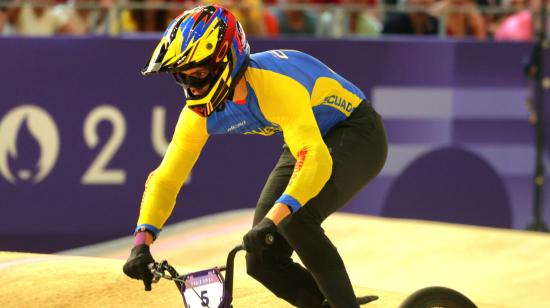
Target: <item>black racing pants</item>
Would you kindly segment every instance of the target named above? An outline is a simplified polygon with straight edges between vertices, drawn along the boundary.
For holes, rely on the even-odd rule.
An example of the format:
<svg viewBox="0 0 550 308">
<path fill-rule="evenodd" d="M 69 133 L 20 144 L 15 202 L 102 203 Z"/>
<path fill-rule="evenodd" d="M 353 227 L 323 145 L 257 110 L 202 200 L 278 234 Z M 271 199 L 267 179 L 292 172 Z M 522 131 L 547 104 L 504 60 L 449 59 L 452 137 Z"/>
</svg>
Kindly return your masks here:
<svg viewBox="0 0 550 308">
<path fill-rule="evenodd" d="M 299 210 L 282 221 L 279 225 L 274 244 L 260 254 L 247 253 L 247 272 L 276 295 L 297 307 L 320 307 L 325 298 L 332 308 L 340 308 L 357 307 L 353 290 L 343 262 L 336 248 L 325 234 L 321 224 L 327 217 L 345 205 L 355 194 L 378 174 L 384 165 L 387 154 L 387 142 L 384 127 L 380 117 L 368 102 L 363 101 L 347 119 L 331 128 L 323 138 L 332 156 L 333 166 L 331 177 L 317 196 L 313 198 Z M 269 211 L 278 197 L 283 193 L 293 172 L 296 161 L 285 144 L 280 158 L 270 175 L 260 196 L 255 212 L 253 225 L 257 224 Z M 291 256 L 294 250 L 307 269 L 292 261 Z"/>
</svg>

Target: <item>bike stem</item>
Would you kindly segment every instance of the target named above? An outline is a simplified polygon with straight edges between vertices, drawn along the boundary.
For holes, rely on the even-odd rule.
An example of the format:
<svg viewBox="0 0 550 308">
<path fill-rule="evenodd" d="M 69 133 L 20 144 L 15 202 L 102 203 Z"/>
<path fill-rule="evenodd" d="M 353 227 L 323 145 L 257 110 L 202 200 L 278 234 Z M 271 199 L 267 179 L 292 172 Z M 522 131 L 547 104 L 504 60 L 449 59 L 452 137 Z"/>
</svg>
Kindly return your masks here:
<svg viewBox="0 0 550 308">
<path fill-rule="evenodd" d="M 232 301 L 233 286 L 234 270 L 234 260 L 236 255 L 239 251 L 244 250 L 244 246 L 242 244 L 233 248 L 229 253 L 227 258 L 226 267 L 226 273 L 224 283 L 224 288 L 227 293 L 225 297 L 227 305 L 229 308 Z"/>
</svg>

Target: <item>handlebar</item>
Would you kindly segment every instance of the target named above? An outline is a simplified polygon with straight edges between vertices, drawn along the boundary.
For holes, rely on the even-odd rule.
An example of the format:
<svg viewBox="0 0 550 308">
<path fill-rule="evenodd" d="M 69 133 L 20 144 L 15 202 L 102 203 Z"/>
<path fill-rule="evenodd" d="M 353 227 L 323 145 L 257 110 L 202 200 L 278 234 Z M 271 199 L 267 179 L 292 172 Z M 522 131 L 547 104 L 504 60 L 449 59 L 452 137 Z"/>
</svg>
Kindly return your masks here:
<svg viewBox="0 0 550 308">
<path fill-rule="evenodd" d="M 180 276 L 176 269 L 165 260 L 161 261 L 163 262 L 158 262 L 150 263 L 148 266 L 150 270 L 153 275 L 152 283 L 156 283 L 162 278 L 174 281 L 177 287 L 181 289 L 185 282 L 179 278 Z M 170 275 L 165 274 L 166 271 Z"/>
<path fill-rule="evenodd" d="M 179 278 L 180 276 L 176 269 L 165 260 L 159 262 L 150 263 L 148 267 L 153 275 L 153 283 L 157 282 L 162 278 L 174 281 L 180 288 L 184 281 Z M 231 288 L 232 291 L 232 284 L 234 268 L 234 259 L 236 254 L 240 251 L 245 249 L 243 243 L 235 247 L 230 251 L 228 255 L 226 264 L 217 268 L 221 271 L 226 271 L 226 277 L 225 281 L 230 283 L 226 283 L 226 287 Z"/>
<path fill-rule="evenodd" d="M 229 305 L 232 301 L 233 287 L 234 266 L 234 262 L 235 256 L 239 251 L 244 250 L 245 250 L 244 244 L 241 244 L 236 246 L 229 252 L 226 263 L 226 270 L 225 268 L 226 273 L 224 282 L 224 286 L 228 296 L 225 299 Z"/>
<path fill-rule="evenodd" d="M 224 283 L 225 295 L 224 299 L 225 307 L 231 307 L 233 289 L 234 267 L 234 262 L 236 254 L 240 251 L 246 250 L 243 242 L 233 248 L 228 254 L 225 266 L 216 267 L 220 271 L 225 271 L 225 278 L 223 282 Z M 176 270 L 176 269 L 165 260 L 159 262 L 155 262 L 148 265 L 150 270 L 153 275 L 153 283 L 157 282 L 162 278 L 174 281 L 178 289 L 182 290 L 185 284 L 184 280 L 180 278 L 180 274 Z M 273 234 L 267 234 L 265 240 L 265 244 L 271 245 L 274 243 L 275 237 Z"/>
</svg>

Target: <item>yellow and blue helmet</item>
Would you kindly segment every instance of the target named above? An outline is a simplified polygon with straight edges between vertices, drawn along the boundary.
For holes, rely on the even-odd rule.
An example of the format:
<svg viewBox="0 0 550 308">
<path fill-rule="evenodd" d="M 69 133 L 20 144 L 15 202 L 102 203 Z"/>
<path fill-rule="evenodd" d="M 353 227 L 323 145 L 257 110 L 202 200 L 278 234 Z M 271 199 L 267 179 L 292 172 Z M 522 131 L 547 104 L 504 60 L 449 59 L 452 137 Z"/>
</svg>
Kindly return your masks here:
<svg viewBox="0 0 550 308">
<path fill-rule="evenodd" d="M 158 72 L 170 72 L 185 91 L 187 107 L 202 116 L 209 116 L 215 110 L 220 107 L 227 98 L 231 99 L 235 87 L 247 68 L 250 54 L 250 48 L 243 29 L 232 13 L 226 9 L 217 5 L 198 7 L 184 12 L 172 21 L 165 31 L 161 40 L 155 49 L 151 58 L 142 70 L 142 74 L 147 75 Z M 198 66 L 204 66 L 209 68 L 209 75 L 203 79 L 194 78 L 181 74 L 179 72 Z M 202 87 L 209 83 L 209 89 L 202 95 L 196 96 L 191 93 L 190 87 Z"/>
</svg>

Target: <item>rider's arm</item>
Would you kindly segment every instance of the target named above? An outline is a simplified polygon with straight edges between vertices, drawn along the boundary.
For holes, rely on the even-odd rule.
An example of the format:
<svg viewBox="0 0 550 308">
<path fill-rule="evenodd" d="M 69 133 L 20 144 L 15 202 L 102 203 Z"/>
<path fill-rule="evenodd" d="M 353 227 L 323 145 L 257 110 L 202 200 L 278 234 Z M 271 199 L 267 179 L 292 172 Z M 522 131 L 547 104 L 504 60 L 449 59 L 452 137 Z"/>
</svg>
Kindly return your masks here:
<svg viewBox="0 0 550 308">
<path fill-rule="evenodd" d="M 206 119 L 199 116 L 185 107 L 181 113 L 172 139 L 161 163 L 148 177 L 142 199 L 138 224 L 136 231 L 144 229 L 151 232 L 155 236 L 161 229 L 173 210 L 175 203 L 176 197 L 184 181 L 187 177 L 195 163 L 208 137 L 206 129 Z"/>
<path fill-rule="evenodd" d="M 264 87 L 264 91 L 257 92 L 260 108 L 268 120 L 280 125 L 283 132 L 285 141 L 297 161 L 289 183 L 284 192 L 276 202 L 285 204 L 294 212 L 298 210 L 312 198 L 316 196 L 328 180 L 332 171 L 332 159 L 328 149 L 323 140 L 312 110 L 309 93 L 300 83 L 285 75 L 270 73 L 269 78 L 270 87 Z"/>
</svg>

